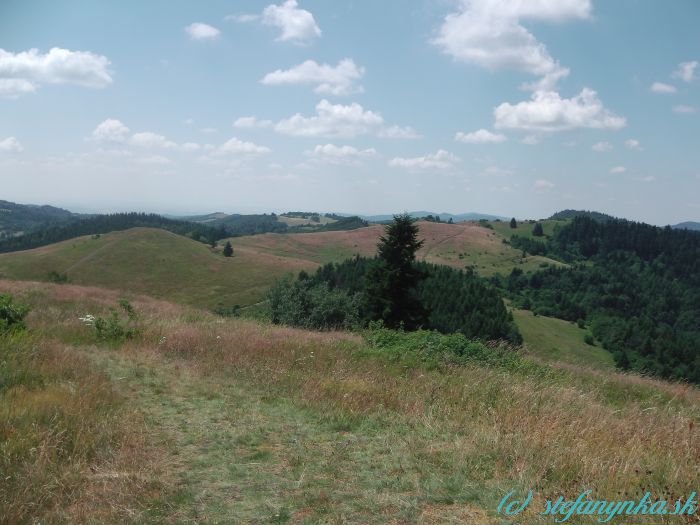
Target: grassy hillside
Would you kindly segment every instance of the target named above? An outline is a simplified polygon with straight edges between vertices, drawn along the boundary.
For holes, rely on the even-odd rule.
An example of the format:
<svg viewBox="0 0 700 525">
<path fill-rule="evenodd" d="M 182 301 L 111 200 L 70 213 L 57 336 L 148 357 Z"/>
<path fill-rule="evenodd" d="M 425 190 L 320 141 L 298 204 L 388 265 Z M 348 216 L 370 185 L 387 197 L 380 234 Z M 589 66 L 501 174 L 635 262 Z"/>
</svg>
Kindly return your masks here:
<svg viewBox="0 0 700 525">
<path fill-rule="evenodd" d="M 106 315 L 120 295 L 94 288 L 0 281 L 0 292 L 9 292 L 31 306 L 26 336 L 0 341 L 0 430 L 4 440 L 0 455 L 4 479 L 0 487 L 0 523 L 237 523 L 488 524 L 503 523 L 494 510 L 508 490 L 534 490 L 534 502 L 518 523 L 549 524 L 553 518 L 538 516 L 546 498 L 575 498 L 582 490 L 594 488 L 594 498 L 611 500 L 638 498 L 646 491 L 669 499 L 687 495 L 700 481 L 700 392 L 692 387 L 606 371 L 555 369 L 534 365 L 503 367 L 484 361 L 462 366 L 434 360 L 426 367 L 416 353 L 385 353 L 356 335 L 311 332 L 224 318 L 140 296 L 129 296 L 139 317 L 140 335 L 129 342 L 103 342 L 77 318 L 86 314 Z M 649 517 L 625 516 L 625 523 L 648 523 Z M 654 523 L 679 523 L 676 516 L 654 518 Z"/>
<path fill-rule="evenodd" d="M 160 229 L 139 228 L 101 235 L 97 238 L 86 236 L 27 251 L 0 254 L 0 278 L 45 280 L 49 272 L 65 273 L 72 283 L 135 291 L 182 303 L 206 307 L 242 305 L 250 305 L 260 301 L 271 283 L 285 273 L 314 270 L 319 264 L 341 261 L 356 254 L 372 256 L 384 228 L 379 225 L 355 230 L 290 234 L 268 234 L 231 238 L 235 256 L 229 259 L 221 256 L 220 249 L 214 250 L 205 245 Z M 420 221 L 420 237 L 426 241 L 418 255 L 420 259 L 457 268 L 473 267 L 479 274 L 488 276 L 498 272 L 508 273 L 514 266 L 529 271 L 537 270 L 542 264 L 560 264 L 547 258 L 536 256 L 521 257 L 521 253 L 502 242 L 503 238 L 494 231 L 471 223 L 449 225 Z"/>
<path fill-rule="evenodd" d="M 252 304 L 258 302 L 274 279 L 287 272 L 294 272 L 315 267 L 314 263 L 289 257 L 279 257 L 248 250 L 236 250 L 233 257 L 227 258 L 203 244 L 160 229 L 135 228 L 130 230 L 102 235 L 97 238 L 86 236 L 28 251 L 0 255 L 0 276 L 18 279 L 46 279 L 48 273 L 52 271 L 67 275 L 71 282 L 144 293 L 182 303 L 208 307 Z"/>
<path fill-rule="evenodd" d="M 516 235 L 527 238 L 533 238 L 532 232 L 535 222 L 525 221 L 518 221 L 515 229 L 511 228 L 509 221 L 491 221 L 489 223 L 498 234 L 499 234 L 509 240 L 512 235 Z M 551 236 L 556 225 L 564 226 L 569 221 L 565 220 L 548 220 L 535 221 L 542 225 L 543 231 L 546 236 Z"/>
<path fill-rule="evenodd" d="M 599 346 L 592 346 L 585 343 L 584 338 L 589 332 L 584 329 L 580 329 L 576 324 L 558 319 L 542 316 L 534 316 L 532 312 L 514 309 L 513 313 L 515 322 L 523 337 L 525 346 L 532 355 L 547 362 L 563 363 L 604 370 L 614 370 L 615 366 L 613 358 L 611 354 Z"/>
</svg>

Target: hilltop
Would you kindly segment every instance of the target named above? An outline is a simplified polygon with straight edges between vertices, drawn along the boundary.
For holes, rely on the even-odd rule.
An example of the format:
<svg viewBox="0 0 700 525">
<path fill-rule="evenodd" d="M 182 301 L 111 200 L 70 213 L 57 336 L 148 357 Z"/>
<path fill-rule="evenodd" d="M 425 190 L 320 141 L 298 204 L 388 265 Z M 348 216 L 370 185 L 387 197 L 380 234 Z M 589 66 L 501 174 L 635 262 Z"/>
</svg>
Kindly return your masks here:
<svg viewBox="0 0 700 525">
<path fill-rule="evenodd" d="M 49 224 L 54 224 L 58 222 L 67 222 L 80 216 L 64 209 L 46 205 L 19 204 L 3 200 L 0 200 L 0 239 L 19 234 Z"/>
</svg>

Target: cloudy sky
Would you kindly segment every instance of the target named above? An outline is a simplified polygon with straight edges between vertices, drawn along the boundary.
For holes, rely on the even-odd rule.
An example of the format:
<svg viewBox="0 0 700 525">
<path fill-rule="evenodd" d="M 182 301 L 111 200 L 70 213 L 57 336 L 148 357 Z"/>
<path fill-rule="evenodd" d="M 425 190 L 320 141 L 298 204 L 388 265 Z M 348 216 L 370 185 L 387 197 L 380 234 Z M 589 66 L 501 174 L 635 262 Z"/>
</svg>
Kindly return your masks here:
<svg viewBox="0 0 700 525">
<path fill-rule="evenodd" d="M 700 219 L 700 3 L 695 0 L 439 0 L 330 2 L 326 0 L 209 1 L 205 2 L 161 0 L 119 2 L 2 0 L 0 7 L 0 199 L 29 203 L 49 203 L 80 211 L 145 210 L 172 213 L 314 210 L 372 214 L 420 209 L 442 212 L 481 212 L 535 219 L 565 208 L 593 209 L 658 224 Z"/>
</svg>

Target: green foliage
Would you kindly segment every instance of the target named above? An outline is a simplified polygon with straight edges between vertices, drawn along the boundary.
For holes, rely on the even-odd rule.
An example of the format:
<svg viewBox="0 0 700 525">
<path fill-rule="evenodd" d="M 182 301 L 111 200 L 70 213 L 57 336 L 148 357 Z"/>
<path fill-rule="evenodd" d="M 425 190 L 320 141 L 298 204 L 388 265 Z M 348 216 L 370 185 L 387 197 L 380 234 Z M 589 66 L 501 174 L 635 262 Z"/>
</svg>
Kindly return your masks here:
<svg viewBox="0 0 700 525">
<path fill-rule="evenodd" d="M 357 295 L 352 295 L 340 290 L 330 290 L 326 283 L 314 283 L 307 279 L 293 280 L 287 278 L 277 280 L 268 293 L 268 297 L 270 312 L 270 319 L 273 323 L 290 325 L 319 330 L 346 329 L 355 327 L 359 320 L 359 301 Z"/>
<path fill-rule="evenodd" d="M 228 240 L 223 250 L 223 255 L 226 257 L 231 257 L 233 254 L 233 249 L 231 244 Z"/>
<path fill-rule="evenodd" d="M 517 222 L 515 218 L 512 218 L 509 225 L 511 229 L 516 229 L 517 227 Z"/>
<path fill-rule="evenodd" d="M 119 299 L 118 303 L 119 309 L 110 308 L 108 317 L 101 317 L 88 314 L 80 319 L 86 325 L 92 327 L 98 339 L 105 341 L 118 342 L 136 337 L 140 332 L 138 324 L 139 317 L 130 302 L 125 299 Z"/>
<path fill-rule="evenodd" d="M 0 294 L 0 335 L 23 330 L 25 328 L 24 319 L 30 310 L 27 306 L 15 303 L 12 296 L 8 294 Z"/>
<path fill-rule="evenodd" d="M 365 302 L 369 317 L 373 319 L 380 319 L 390 328 L 402 327 L 411 330 L 421 326 L 426 321 L 426 312 L 416 294 L 416 288 L 425 275 L 415 264 L 415 254 L 423 244 L 423 240 L 418 240 L 418 229 L 414 220 L 407 214 L 394 216 L 393 222 L 385 227 L 385 233 L 380 239 L 378 246 L 378 256 L 371 264 L 366 274 L 364 289 Z"/>
<path fill-rule="evenodd" d="M 700 234 L 685 230 L 676 230 L 620 220 L 598 221 L 592 218 L 579 216 L 557 231 L 546 245 L 547 253 L 572 263 L 568 268 L 548 268 L 530 275 L 514 272 L 500 283 L 509 291 L 515 304 L 527 303 L 535 313 L 572 321 L 583 320 L 603 347 L 612 353 L 619 367 L 672 379 L 682 379 L 700 383 Z"/>
<path fill-rule="evenodd" d="M 54 270 L 47 273 L 47 277 L 49 281 L 58 284 L 64 284 L 69 282 L 68 276 L 64 273 L 62 274 Z"/>
<path fill-rule="evenodd" d="M 538 222 L 537 224 L 536 222 L 532 232 L 533 236 L 540 237 L 544 236 L 544 232 L 541 224 Z"/>
<path fill-rule="evenodd" d="M 521 358 L 519 352 L 509 345 L 500 343 L 486 344 L 482 342 L 470 339 L 460 333 L 445 335 L 434 331 L 422 330 L 408 332 L 386 329 L 379 323 L 372 323 L 369 328 L 363 332 L 363 336 L 371 349 L 376 350 L 389 357 L 407 363 L 430 363 L 435 364 L 446 361 L 458 364 L 474 363 L 491 367 L 512 369 L 529 366 L 527 362 Z"/>
<path fill-rule="evenodd" d="M 595 346 L 595 338 L 590 334 L 586 334 L 584 337 L 584 342 L 589 345 L 591 346 Z"/>
</svg>

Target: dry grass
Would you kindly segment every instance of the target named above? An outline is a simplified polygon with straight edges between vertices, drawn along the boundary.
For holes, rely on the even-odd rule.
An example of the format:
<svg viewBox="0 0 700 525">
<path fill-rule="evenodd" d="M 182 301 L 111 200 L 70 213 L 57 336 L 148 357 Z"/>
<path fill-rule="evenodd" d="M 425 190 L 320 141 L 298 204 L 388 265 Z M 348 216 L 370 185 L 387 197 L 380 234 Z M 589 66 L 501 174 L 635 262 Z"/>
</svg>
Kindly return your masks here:
<svg viewBox="0 0 700 525">
<path fill-rule="evenodd" d="M 616 499 L 641 495 L 646 489 L 661 497 L 675 498 L 686 495 L 700 483 L 700 445 L 696 430 L 700 421 L 700 395 L 694 387 L 609 372 L 563 367 L 557 371 L 530 375 L 489 368 L 443 366 L 435 371 L 412 367 L 367 354 L 359 336 L 341 333 L 317 333 L 219 317 L 137 297 L 132 302 L 145 318 L 143 339 L 125 344 L 118 352 L 127 361 L 148 353 L 164 363 L 176 363 L 210 385 L 247 385 L 271 399 L 289 399 L 317 415 L 320 421 L 336 420 L 350 437 L 378 431 L 389 448 L 390 465 L 370 447 L 351 451 L 358 470 L 352 478 L 339 476 L 317 495 L 313 506 L 291 489 L 286 493 L 293 523 L 345 523 L 327 502 L 323 520 L 314 506 L 324 499 L 339 504 L 346 492 L 373 504 L 353 523 L 387 523 L 411 501 L 412 509 L 403 523 L 433 523 L 487 521 L 501 496 L 512 487 L 533 488 L 539 499 L 561 495 L 572 497 L 591 487 L 599 498 Z M 111 292 L 88 288 L 23 284 L 0 281 L 0 291 L 10 290 L 35 304 L 29 323 L 37 331 L 64 341 L 77 339 L 81 329 L 76 314 L 97 313 L 114 301 Z M 78 391 L 91 398 L 80 418 L 67 420 L 71 425 L 109 425 L 109 415 L 98 417 L 104 382 L 89 380 Z M 8 398 L 31 408 L 33 417 L 47 422 L 42 395 L 53 399 L 57 407 L 70 406 L 70 396 L 59 386 L 35 397 L 20 389 Z M 43 484 L 42 478 L 29 478 L 27 492 L 6 492 L 7 501 L 26 512 L 27 496 Z M 58 460 L 49 434 L 42 462 L 28 464 L 27 471 Z M 68 472 L 81 472 L 94 460 L 84 459 Z M 295 460 L 271 449 L 275 458 L 292 466 Z M 379 494 L 369 480 L 386 480 L 384 492 Z M 10 420 L 17 411 L 3 411 L 3 420 Z M 374 465 L 372 470 L 363 472 L 359 465 Z M 338 455 L 329 454 L 331 464 Z"/>
</svg>

